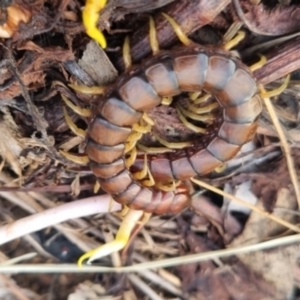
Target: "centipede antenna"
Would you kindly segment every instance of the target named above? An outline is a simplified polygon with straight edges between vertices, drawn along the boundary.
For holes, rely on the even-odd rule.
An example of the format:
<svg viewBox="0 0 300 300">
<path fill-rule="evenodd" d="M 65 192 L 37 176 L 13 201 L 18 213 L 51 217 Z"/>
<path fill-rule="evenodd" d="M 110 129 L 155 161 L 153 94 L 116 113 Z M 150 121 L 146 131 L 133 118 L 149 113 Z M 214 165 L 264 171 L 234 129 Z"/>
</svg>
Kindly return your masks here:
<svg viewBox="0 0 300 300">
<path fill-rule="evenodd" d="M 150 46 L 152 50 L 153 54 L 155 54 L 159 52 L 159 44 L 157 38 L 155 26 L 154 20 L 150 15 L 149 20 L 149 36 Z"/>
<path fill-rule="evenodd" d="M 180 41 L 185 45 L 187 46 L 191 44 L 192 42 L 182 30 L 180 26 L 173 18 L 168 15 L 164 13 L 161 14 L 168 20 L 168 21 L 172 27 Z"/>
<path fill-rule="evenodd" d="M 166 147 L 167 147 L 171 149 L 182 149 L 186 147 L 188 147 L 192 145 L 192 142 L 179 142 L 177 143 L 173 142 L 169 142 L 161 138 L 156 134 L 153 133 L 154 137 L 156 138 L 158 142 Z"/>
<path fill-rule="evenodd" d="M 107 0 L 86 0 L 86 3 L 82 13 L 83 23 L 86 29 L 86 33 L 92 38 L 98 42 L 102 48 L 106 48 L 107 44 L 106 40 L 102 32 L 97 28 L 97 24 L 99 17 L 99 12 L 105 7 Z"/>
<path fill-rule="evenodd" d="M 238 31 L 237 35 L 231 40 L 224 45 L 224 49 L 226 50 L 230 50 L 238 44 L 239 44 L 239 42 L 245 38 L 245 32 L 243 31 Z"/>
<path fill-rule="evenodd" d="M 130 43 L 129 38 L 127 35 L 124 41 L 123 48 L 123 57 L 125 68 L 127 69 L 132 66 L 132 61 L 130 51 Z"/>
<path fill-rule="evenodd" d="M 261 68 L 262 67 L 266 64 L 267 60 L 266 56 L 259 54 L 260 60 L 249 67 L 249 68 L 253 73 L 256 70 Z"/>
<path fill-rule="evenodd" d="M 62 155 L 69 160 L 77 164 L 85 166 L 88 165 L 89 161 L 89 160 L 88 156 L 81 156 L 73 154 L 70 153 L 62 150 L 59 150 L 60 154 Z"/>
<path fill-rule="evenodd" d="M 73 121 L 70 116 L 69 116 L 65 107 L 63 107 L 63 111 L 65 119 L 66 122 L 72 132 L 76 135 L 83 138 L 83 140 L 86 136 L 87 132 L 84 130 L 78 127 L 77 126 Z"/>
<path fill-rule="evenodd" d="M 163 105 L 168 106 L 172 104 L 173 99 L 174 98 L 170 96 L 168 97 L 163 97 L 161 103 Z"/>
<path fill-rule="evenodd" d="M 100 95 L 104 93 L 105 89 L 105 87 L 103 86 L 92 86 L 80 85 L 68 84 L 68 86 L 74 90 L 83 94 L 92 95 Z"/>
<path fill-rule="evenodd" d="M 84 117 L 90 117 L 92 114 L 90 109 L 85 109 L 75 105 L 68 99 L 62 94 L 61 95 L 61 96 L 66 105 L 71 109 L 77 114 Z"/>
<path fill-rule="evenodd" d="M 269 98 L 277 96 L 281 94 L 287 87 L 289 83 L 290 77 L 290 75 L 287 75 L 284 81 L 281 86 L 276 89 L 269 91 L 260 92 L 262 93 L 259 95 L 263 98 Z"/>
<path fill-rule="evenodd" d="M 176 106 L 184 116 L 196 121 L 206 122 L 210 122 L 214 120 L 214 116 L 211 114 L 201 115 L 185 109 L 178 103 Z M 206 107 L 202 107 L 204 108 L 198 108 L 200 109 L 204 109 L 202 110 L 205 111 L 200 113 L 205 113 L 207 112 Z M 217 105 L 218 108 L 218 104 L 216 103 L 212 103 L 215 104 Z M 210 112 L 211 110 L 211 109 L 207 111 Z"/>
<path fill-rule="evenodd" d="M 189 122 L 181 111 L 179 107 L 176 108 L 178 115 L 178 116 L 181 122 L 188 128 L 193 131 L 197 133 L 202 133 L 202 134 L 206 133 L 207 130 L 203 128 L 201 128 Z"/>
</svg>

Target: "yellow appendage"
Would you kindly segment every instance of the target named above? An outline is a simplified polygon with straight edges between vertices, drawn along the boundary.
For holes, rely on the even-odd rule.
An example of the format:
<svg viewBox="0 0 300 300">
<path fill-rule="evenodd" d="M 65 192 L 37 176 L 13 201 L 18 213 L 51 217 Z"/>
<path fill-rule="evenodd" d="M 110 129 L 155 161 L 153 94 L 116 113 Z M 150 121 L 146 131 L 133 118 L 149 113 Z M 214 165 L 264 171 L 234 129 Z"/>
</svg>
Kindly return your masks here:
<svg viewBox="0 0 300 300">
<path fill-rule="evenodd" d="M 140 219 L 144 216 L 143 220 L 141 221 L 144 225 L 148 220 L 151 214 L 146 214 L 142 211 L 140 211 L 129 209 L 125 217 L 122 222 L 118 231 L 115 239 L 111 242 L 105 244 L 82 255 L 78 261 L 78 265 L 80 268 L 86 259 L 88 264 L 95 260 L 115 252 L 119 251 L 124 248 L 127 244 L 129 240 L 131 234 L 135 227 L 138 223 Z"/>
<path fill-rule="evenodd" d="M 107 44 L 106 40 L 103 34 L 97 27 L 97 23 L 99 18 L 99 14 L 101 10 L 105 7 L 107 0 L 86 0 L 86 4 L 83 10 L 82 16 L 83 20 L 83 23 L 86 29 L 86 33 L 92 38 L 98 42 L 102 48 L 106 48 Z"/>
</svg>

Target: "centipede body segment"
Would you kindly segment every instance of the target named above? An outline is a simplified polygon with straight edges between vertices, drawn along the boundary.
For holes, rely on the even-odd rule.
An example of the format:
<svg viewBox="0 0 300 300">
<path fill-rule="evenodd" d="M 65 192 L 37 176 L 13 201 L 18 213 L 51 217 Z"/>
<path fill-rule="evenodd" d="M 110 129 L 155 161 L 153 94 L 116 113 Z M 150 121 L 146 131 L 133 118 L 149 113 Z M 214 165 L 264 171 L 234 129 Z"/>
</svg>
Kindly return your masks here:
<svg viewBox="0 0 300 300">
<path fill-rule="evenodd" d="M 156 155 L 149 157 L 148 167 L 156 181 L 167 182 L 178 180 L 185 180 L 195 176 L 202 176 L 210 172 L 237 154 L 241 146 L 252 139 L 257 127 L 257 119 L 262 110 L 261 99 L 258 93 L 257 84 L 248 68 L 228 51 L 212 47 L 206 47 L 194 44 L 189 47 L 173 50 L 160 52 L 136 67 L 132 68 L 119 77 L 113 86 L 106 91 L 103 100 L 99 102 L 94 118 L 89 127 L 86 152 L 90 160 L 91 169 L 97 177 L 103 189 L 112 195 L 115 200 L 134 209 L 157 213 L 178 212 L 188 204 L 189 196 L 185 190 L 180 189 L 170 192 L 164 192 L 154 188 L 144 187 L 141 183 L 134 179 L 130 171 L 126 166 L 124 152 L 126 140 L 132 132 L 132 126 L 140 121 L 144 113 L 161 104 L 163 97 L 175 96 L 185 92 L 204 91 L 212 95 L 220 106 L 221 114 L 201 139 L 194 141 L 192 146 L 170 153 Z"/>
</svg>

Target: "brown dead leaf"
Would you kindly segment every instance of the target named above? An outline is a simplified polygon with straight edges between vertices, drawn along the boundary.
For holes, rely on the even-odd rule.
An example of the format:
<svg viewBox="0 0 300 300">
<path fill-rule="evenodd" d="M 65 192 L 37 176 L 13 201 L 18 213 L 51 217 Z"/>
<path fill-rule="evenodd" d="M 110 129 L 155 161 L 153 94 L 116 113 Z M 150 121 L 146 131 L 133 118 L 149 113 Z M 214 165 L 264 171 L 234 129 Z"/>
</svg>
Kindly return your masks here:
<svg viewBox="0 0 300 300">
<path fill-rule="evenodd" d="M 177 267 L 176 270 L 178 275 L 182 280 L 182 285 L 183 291 L 189 295 L 189 299 L 233 299 L 254 300 L 252 299 L 268 300 L 275 299 L 276 292 L 273 285 L 268 282 L 257 273 L 253 272 L 251 269 L 235 258 L 231 258 L 226 260 L 229 263 L 227 264 L 218 260 L 217 264 L 211 261 L 190 264 Z M 190 251 L 186 252 L 182 248 L 181 250 L 182 254 L 199 253 L 214 249 L 215 247 L 210 241 L 189 231 L 188 231 L 184 238 Z"/>
<path fill-rule="evenodd" d="M 292 271 L 296 266 L 296 262 L 299 255 L 299 245 L 291 245 L 293 246 L 281 247 L 266 251 L 258 251 L 243 255 L 239 255 L 240 260 L 250 267 L 255 271 L 263 275 L 265 279 L 273 283 L 276 287 L 277 299 L 285 299 L 292 289 L 293 285 L 294 275 Z M 252 213 L 248 221 L 242 234 L 238 237 L 229 245 L 226 247 L 233 247 L 247 244 L 248 243 L 254 244 L 283 233 L 286 229 L 271 220 L 262 217 L 258 214 Z M 277 193 L 277 198 L 273 200 L 276 205 L 272 214 L 281 218 L 294 224 L 298 218 L 293 212 L 297 207 L 297 202 L 292 188 L 290 185 L 289 188 L 281 188 Z"/>
</svg>

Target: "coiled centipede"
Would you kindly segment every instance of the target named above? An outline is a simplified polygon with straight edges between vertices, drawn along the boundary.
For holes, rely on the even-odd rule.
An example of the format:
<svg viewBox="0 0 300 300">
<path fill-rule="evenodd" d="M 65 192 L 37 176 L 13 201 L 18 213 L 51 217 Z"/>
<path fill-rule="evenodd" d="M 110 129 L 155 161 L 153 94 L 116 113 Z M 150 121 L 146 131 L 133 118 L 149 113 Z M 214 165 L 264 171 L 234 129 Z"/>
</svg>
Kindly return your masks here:
<svg viewBox="0 0 300 300">
<path fill-rule="evenodd" d="M 140 66 L 123 74 L 104 96 L 104 99 L 97 108 L 97 113 L 89 127 L 86 152 L 91 162 L 90 166 L 104 190 L 112 195 L 115 200 L 132 208 L 154 213 L 177 212 L 187 205 L 189 197 L 184 193 L 157 191 L 153 188 L 144 187 L 132 177 L 130 170 L 126 167 L 124 155 L 124 143 L 132 131 L 132 125 L 140 121 L 143 112 L 147 112 L 161 103 L 163 97 L 174 96 L 184 92 L 204 90 L 216 98 L 222 110 L 223 117 L 217 122 L 218 126 L 207 132 L 202 141 L 196 142 L 194 146 L 157 157 L 151 157 L 149 167 L 151 173 L 155 179 L 164 181 L 183 180 L 199 175 L 203 176 L 234 156 L 244 144 L 253 138 L 257 125 L 256 121 L 262 109 L 261 102 L 256 83 L 249 69 L 227 51 L 201 46 L 193 46 L 180 50 L 162 52 L 146 61 Z"/>
<path fill-rule="evenodd" d="M 221 48 L 203 46 L 193 43 L 181 32 L 179 27 L 173 19 L 165 15 L 168 20 L 185 46 L 168 51 L 158 51 L 157 42 L 151 33 L 151 18 L 150 22 L 150 42 L 154 55 L 137 66 L 128 68 L 105 92 L 96 108 L 91 122 L 88 127 L 86 152 L 91 169 L 97 178 L 103 190 L 111 195 L 115 201 L 125 205 L 132 209 L 150 213 L 163 214 L 167 212 L 180 212 L 189 202 L 189 194 L 184 185 L 168 191 L 154 187 L 149 187 L 135 177 L 130 171 L 141 168 L 136 162 L 130 169 L 126 156 L 126 145 L 135 129 L 148 111 L 161 104 L 166 97 L 172 97 L 187 92 L 197 92 L 204 91 L 216 99 L 221 113 L 206 130 L 200 140 L 194 142 L 191 146 L 168 153 L 149 156 L 146 168 L 148 176 L 152 175 L 155 181 L 165 183 L 189 179 L 195 176 L 202 176 L 212 171 L 237 154 L 240 149 L 244 144 L 253 139 L 257 126 L 257 120 L 262 110 L 262 99 L 259 93 L 258 85 L 251 71 L 259 66 L 252 66 L 251 70 L 229 51 Z M 87 257 L 100 257 L 123 248 L 128 241 L 132 228 L 142 215 L 133 214 L 125 217 L 131 222 L 130 226 L 122 222 L 115 241 L 87 253 L 80 259 L 79 264 Z"/>
</svg>

